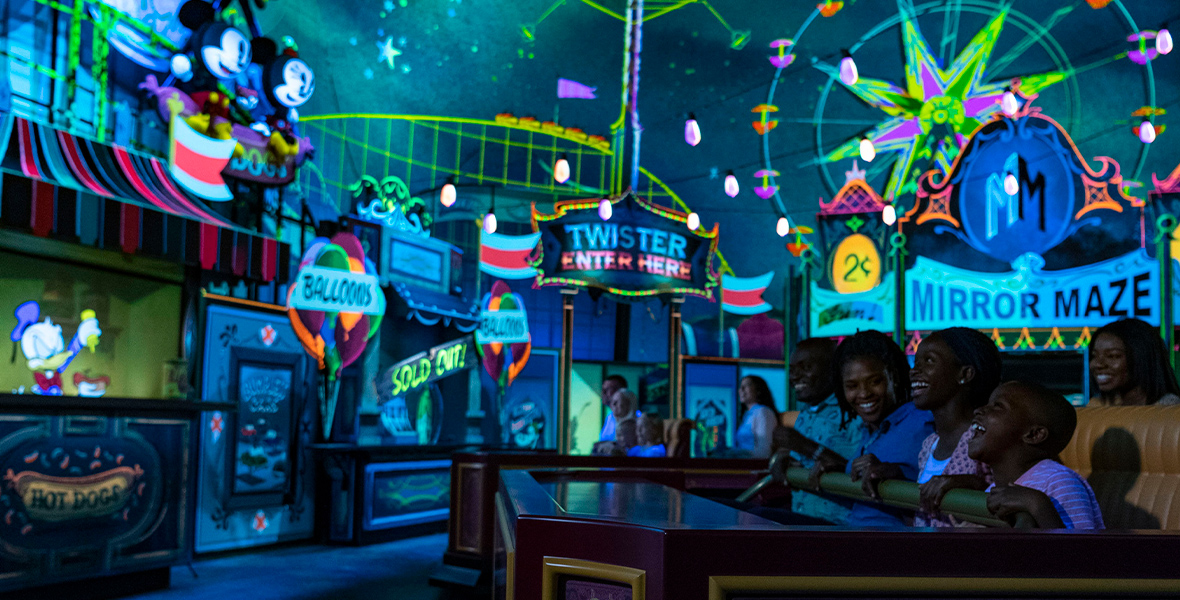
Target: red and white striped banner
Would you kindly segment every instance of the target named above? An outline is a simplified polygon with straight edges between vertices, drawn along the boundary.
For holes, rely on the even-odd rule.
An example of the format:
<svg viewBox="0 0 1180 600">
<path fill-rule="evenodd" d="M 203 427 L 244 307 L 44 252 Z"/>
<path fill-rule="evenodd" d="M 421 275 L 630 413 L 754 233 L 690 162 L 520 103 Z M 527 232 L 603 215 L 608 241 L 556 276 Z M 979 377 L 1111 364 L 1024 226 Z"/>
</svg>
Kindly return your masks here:
<svg viewBox="0 0 1180 600">
<path fill-rule="evenodd" d="M 741 315 L 753 315 L 768 312 L 773 307 L 762 299 L 762 294 L 770 284 L 774 276 L 774 271 L 759 276 L 746 278 L 723 275 L 722 280 L 723 293 L 722 297 L 724 310 L 731 313 Z"/>
<path fill-rule="evenodd" d="M 204 199 L 216 201 L 229 201 L 233 196 L 222 177 L 221 173 L 229 161 L 237 145 L 234 139 L 223 140 L 210 138 L 201 134 L 195 130 L 180 116 L 174 114 L 171 126 L 171 138 L 169 160 L 169 171 L 178 183 L 190 192 Z"/>
<path fill-rule="evenodd" d="M 528 257 L 535 250 L 540 239 L 540 233 L 518 236 L 483 233 L 481 237 L 481 257 L 480 268 L 484 272 L 502 279 L 529 279 L 536 277 L 536 270 L 529 264 Z"/>
</svg>

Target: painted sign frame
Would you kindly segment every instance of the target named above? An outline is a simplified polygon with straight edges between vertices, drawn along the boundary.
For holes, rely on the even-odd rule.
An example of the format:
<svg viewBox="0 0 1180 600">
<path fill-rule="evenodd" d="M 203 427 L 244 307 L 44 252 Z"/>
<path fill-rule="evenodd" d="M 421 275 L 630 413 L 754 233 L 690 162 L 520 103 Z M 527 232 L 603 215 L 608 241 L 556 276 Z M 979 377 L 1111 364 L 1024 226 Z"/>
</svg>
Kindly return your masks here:
<svg viewBox="0 0 1180 600">
<path fill-rule="evenodd" d="M 713 264 L 717 249 L 719 226 L 715 224 L 712 230 L 693 231 L 687 228 L 688 215 L 647 202 L 628 190 L 621 197 L 605 199 L 612 203 L 612 217 L 604 222 L 599 215 L 600 198 L 561 201 L 556 203 L 552 214 L 540 213 L 533 204 L 532 217 L 533 231 L 542 234 L 537 252 L 530 262 L 537 271 L 535 287 L 556 285 L 599 289 L 622 297 L 644 297 L 664 294 L 691 295 L 712 299 L 720 276 Z M 581 236 L 585 236 L 587 249 L 582 249 Z"/>
<path fill-rule="evenodd" d="M 300 392 L 300 383 L 306 380 L 306 362 L 301 354 L 235 347 L 231 352 L 228 391 L 228 400 L 239 405 L 238 412 L 226 416 L 227 451 L 225 452 L 227 485 L 227 497 L 224 503 L 227 509 L 245 509 L 291 503 L 293 487 L 297 482 L 293 472 L 300 459 L 296 439 L 298 435 L 298 417 L 303 411 L 307 397 Z M 241 453 L 245 427 L 242 421 L 243 415 L 255 413 L 241 407 L 251 399 L 242 397 L 241 392 L 243 370 L 250 368 L 286 373 L 290 384 L 286 394 L 287 409 L 285 422 L 272 423 L 278 427 L 276 438 L 285 438 L 285 443 L 268 444 L 261 439 L 250 440 L 256 450 L 260 445 L 273 446 L 267 454 L 280 451 L 286 458 L 286 472 L 280 490 L 240 491 L 238 467 L 243 466 Z M 259 431 L 250 437 L 267 435 Z"/>
</svg>

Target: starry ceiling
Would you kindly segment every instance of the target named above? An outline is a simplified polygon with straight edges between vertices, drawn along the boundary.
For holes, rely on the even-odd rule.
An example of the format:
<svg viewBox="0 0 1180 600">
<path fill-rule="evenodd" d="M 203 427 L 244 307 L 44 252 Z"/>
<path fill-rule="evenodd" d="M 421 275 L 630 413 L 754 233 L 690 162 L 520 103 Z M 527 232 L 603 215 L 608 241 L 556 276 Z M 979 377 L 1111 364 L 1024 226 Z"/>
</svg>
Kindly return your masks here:
<svg viewBox="0 0 1180 600">
<path fill-rule="evenodd" d="M 1114 156 L 1126 177 L 1151 185 L 1151 173 L 1167 174 L 1180 162 L 1180 131 L 1165 131 L 1147 152 L 1132 132 L 1135 111 L 1146 105 L 1180 112 L 1180 52 L 1139 65 L 1131 59 L 1139 43 L 1126 41 L 1129 34 L 1180 22 L 1180 3 L 1157 0 L 1117 0 L 1095 10 L 1101 0 L 912 0 L 850 0 L 833 16 L 816 15 L 814 0 L 713 0 L 706 2 L 647 2 L 647 13 L 681 5 L 644 23 L 639 110 L 644 129 L 641 162 L 674 190 L 708 223 L 721 223 L 720 248 L 740 276 L 780 269 L 790 258 L 774 229 L 781 209 L 795 222 L 811 223 L 819 198 L 830 199 L 852 168 L 859 136 L 880 137 L 878 157 L 867 168 L 869 182 L 884 195 L 892 190 L 904 205 L 910 203 L 904 188 L 906 166 L 938 164 L 940 147 L 927 157 L 910 156 L 927 129 L 931 102 L 950 102 L 964 114 L 958 128 L 968 134 L 978 114 L 1013 77 L 1024 77 L 1024 91 L 1040 93 L 1035 103 L 1069 130 L 1085 157 Z M 501 112 L 533 116 L 604 136 L 619 113 L 624 32 L 622 0 L 519 0 L 341 0 L 319 1 L 273 0 L 259 18 L 265 34 L 293 36 L 317 75 L 317 91 L 303 114 L 376 113 L 439 115 L 488 119 Z M 766 201 L 754 194 L 755 173 L 768 162 L 779 175 L 780 196 Z M 839 83 L 837 67 L 843 50 L 851 48 L 862 79 L 853 89 Z M 596 99 L 557 99 L 557 79 L 566 78 L 596 88 Z M 795 60 L 775 77 L 772 41 L 792 38 Z M 778 126 L 761 136 L 751 124 L 762 116 L 750 111 L 762 103 L 776 106 Z M 684 143 L 684 120 L 690 111 L 698 118 L 704 140 L 694 148 Z M 724 194 L 722 180 L 732 169 L 744 188 L 735 199 Z M 980 47 L 977 37 L 991 26 L 998 35 Z M 997 24 L 1001 6 L 1011 7 Z"/>
</svg>

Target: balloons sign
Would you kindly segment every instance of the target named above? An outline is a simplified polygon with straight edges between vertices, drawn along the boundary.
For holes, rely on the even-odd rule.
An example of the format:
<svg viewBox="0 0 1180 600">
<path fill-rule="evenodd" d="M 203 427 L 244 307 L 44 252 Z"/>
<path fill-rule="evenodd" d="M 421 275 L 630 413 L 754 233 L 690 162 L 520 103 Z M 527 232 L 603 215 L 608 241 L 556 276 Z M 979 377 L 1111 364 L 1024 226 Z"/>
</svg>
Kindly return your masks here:
<svg viewBox="0 0 1180 600">
<path fill-rule="evenodd" d="M 342 370 L 360 357 L 372 335 L 376 333 L 386 308 L 385 299 L 377 278 L 375 265 L 365 257 L 361 242 L 351 233 L 341 232 L 330 238 L 315 238 L 303 256 L 295 282 L 290 287 L 287 299 L 288 314 L 295 332 L 307 353 L 315 359 L 330 389 L 322 401 L 325 437 L 329 435 L 335 407 L 336 382 Z"/>
<path fill-rule="evenodd" d="M 502 281 L 496 280 L 482 301 L 481 323 L 476 333 L 476 339 L 484 368 L 501 389 L 508 387 L 522 371 L 528 360 L 531 349 L 531 339 L 523 300 Z"/>
</svg>

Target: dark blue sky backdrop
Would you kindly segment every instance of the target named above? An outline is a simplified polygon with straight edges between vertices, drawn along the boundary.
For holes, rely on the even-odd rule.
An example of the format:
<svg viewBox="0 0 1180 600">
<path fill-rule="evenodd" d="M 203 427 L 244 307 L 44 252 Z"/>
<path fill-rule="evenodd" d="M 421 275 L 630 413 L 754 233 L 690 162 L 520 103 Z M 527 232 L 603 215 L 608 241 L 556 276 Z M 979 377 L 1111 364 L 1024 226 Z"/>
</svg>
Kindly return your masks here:
<svg viewBox="0 0 1180 600">
<path fill-rule="evenodd" d="M 526 40 L 520 25 L 538 21 L 552 0 L 338 0 L 321 2 L 277 0 L 261 13 L 266 34 L 292 35 L 317 74 L 317 92 L 303 114 L 364 112 L 455 116 L 490 119 L 500 112 L 531 115 L 606 136 L 619 111 L 624 24 L 577 0 L 567 0 L 535 27 L 535 41 Z M 782 267 L 790 257 L 774 232 L 775 216 L 772 205 L 753 194 L 754 173 L 762 164 L 762 139 L 751 126 L 753 107 L 766 101 L 774 69 L 767 60 L 771 40 L 791 37 L 816 6 L 813 0 L 713 0 L 711 5 L 729 25 L 729 30 L 702 4 L 691 4 L 645 24 L 639 106 L 644 129 L 642 163 L 670 186 L 709 223 L 721 223 L 720 248 L 740 275 L 751 276 Z M 986 73 L 988 82 L 1056 69 L 1052 55 L 1064 56 L 1075 71 L 1070 79 L 1044 91 L 1037 104 L 1068 128 L 1085 156 L 1110 155 L 1120 162 L 1127 177 L 1133 176 L 1141 145 L 1131 132 L 1131 112 L 1148 103 L 1143 67 L 1115 55 L 1130 49 L 1126 11 L 1141 29 L 1156 29 L 1170 19 L 1180 29 L 1180 3 L 1173 0 L 1125 0 L 1096 11 L 1082 0 L 1016 0 L 995 52 L 1000 57 L 1031 39 L 1037 41 L 999 71 Z M 821 105 L 821 90 L 829 78 L 811 65 L 812 58 L 835 64 L 841 49 L 868 38 L 856 56 L 862 76 L 904 83 L 902 39 L 898 26 L 877 27 L 898 14 L 897 0 L 856 0 L 831 18 L 818 18 L 798 40 L 796 62 L 785 71 L 773 99 L 781 125 L 770 134 L 770 152 L 792 220 L 811 223 L 819 198 L 830 199 L 851 161 L 831 165 L 827 175 L 811 162 L 817 154 L 817 104 L 825 152 L 886 116 L 836 85 Z M 919 17 L 920 29 L 938 55 L 946 39 L 951 59 L 988 20 L 997 3 L 983 0 L 959 0 L 951 2 L 913 2 L 920 12 L 931 6 L 958 7 L 959 35 L 944 36 L 944 12 Z M 1170 111 L 1157 122 L 1167 124 L 1180 113 L 1180 55 L 1179 51 L 1154 61 L 1155 105 Z M 1138 178 L 1150 187 L 1152 173 L 1167 174 L 1180 162 L 1180 126 L 1159 136 Z M 560 76 L 598 88 L 596 100 L 556 99 L 556 82 Z M 691 110 L 700 120 L 704 142 L 693 148 L 683 142 L 683 122 Z M 379 44 L 390 37 L 401 52 L 392 70 L 379 60 Z M 734 200 L 723 194 L 722 177 L 732 168 L 744 189 Z M 732 31 L 750 32 L 744 49 L 731 49 Z M 1046 37 L 1037 38 L 1031 23 L 1052 24 Z M 622 0 L 602 0 L 602 4 L 622 14 Z M 870 182 L 882 190 L 885 176 L 879 172 Z"/>
</svg>

